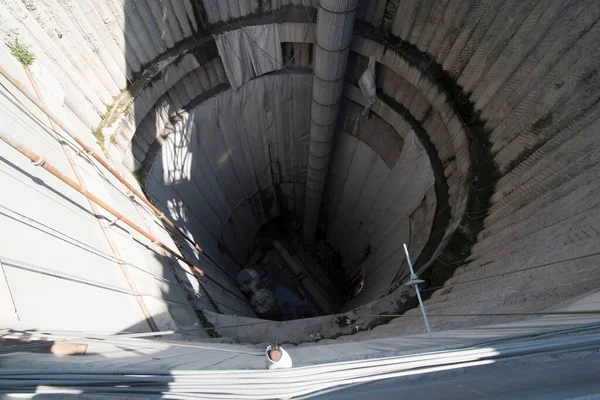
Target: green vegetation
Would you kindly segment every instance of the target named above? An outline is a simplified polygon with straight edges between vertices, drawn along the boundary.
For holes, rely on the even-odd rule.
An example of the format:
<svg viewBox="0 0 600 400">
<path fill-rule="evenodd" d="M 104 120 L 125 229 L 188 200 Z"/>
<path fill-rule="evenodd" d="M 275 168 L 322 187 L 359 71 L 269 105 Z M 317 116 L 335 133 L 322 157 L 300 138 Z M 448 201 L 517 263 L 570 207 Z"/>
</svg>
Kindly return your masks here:
<svg viewBox="0 0 600 400">
<path fill-rule="evenodd" d="M 132 172 L 132 174 L 138 182 L 139 183 L 143 186 L 143 178 L 144 180 L 142 168 L 141 167 L 136 169 Z"/>
<path fill-rule="evenodd" d="M 91 131 L 92 133 L 96 139 L 97 144 L 103 149 L 104 149 L 104 137 L 102 132 L 102 128 L 93 128 Z"/>
<path fill-rule="evenodd" d="M 106 106 L 106 113 L 99 113 L 99 116 L 104 120 L 110 113 L 113 108 L 114 105 L 112 104 L 110 104 Z"/>
<path fill-rule="evenodd" d="M 93 128 L 91 131 L 95 138 L 98 145 L 99 145 L 107 159 L 109 157 L 106 149 L 104 145 L 104 137 L 101 126 L 96 128 Z"/>
<path fill-rule="evenodd" d="M 198 317 L 200 321 L 202 327 L 205 328 L 206 333 L 212 338 L 220 338 L 221 336 L 216 330 L 212 329 L 215 326 L 210 322 L 209 322 L 205 315 L 204 315 L 202 311 L 198 310 L 195 310 Z"/>
<path fill-rule="evenodd" d="M 11 42 L 6 41 L 6 44 L 10 50 L 11 54 L 25 67 L 31 65 L 35 59 L 35 55 L 31 52 L 28 46 L 20 42 L 18 38 L 16 38 Z"/>
</svg>

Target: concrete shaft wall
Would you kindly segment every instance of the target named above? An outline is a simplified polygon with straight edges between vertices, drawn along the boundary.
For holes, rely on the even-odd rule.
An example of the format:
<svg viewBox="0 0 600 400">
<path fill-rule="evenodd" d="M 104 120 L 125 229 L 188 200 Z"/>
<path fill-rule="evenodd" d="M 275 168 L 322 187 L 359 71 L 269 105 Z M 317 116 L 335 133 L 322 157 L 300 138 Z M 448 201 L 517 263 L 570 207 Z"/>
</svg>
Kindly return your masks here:
<svg viewBox="0 0 600 400">
<path fill-rule="evenodd" d="M 0 146 L 0 184 L 2 191 L 0 206 L 0 320 L 12 328 L 21 329 L 108 332 L 147 332 L 153 329 L 187 331 L 191 337 L 205 337 L 205 333 L 191 330 L 199 323 L 194 310 L 210 307 L 206 295 L 188 266 L 165 255 L 164 251 L 134 230 L 101 209 L 95 208 L 80 194 L 2 142 Z M 79 157 L 71 147 L 72 139 L 62 147 L 52 128 L 52 122 L 19 91 L 25 90 L 42 101 L 67 124 L 73 126 L 80 124 L 66 109 L 60 84 L 49 72 L 36 64 L 25 70 L 3 45 L 0 49 L 1 67 L 20 85 L 20 89 L 1 76 L 0 107 L 1 134 L 10 136 L 38 154 L 69 178 L 79 182 L 122 214 L 172 248 L 177 249 L 168 233 L 148 209 L 132 201 L 124 186 L 106 172 L 100 172 L 88 156 Z M 133 177 L 127 176 L 131 183 L 137 185 Z"/>
<path fill-rule="evenodd" d="M 362 9 L 365 21 L 384 28 L 429 56 L 445 70 L 467 94 L 483 121 L 485 134 L 490 137 L 492 157 L 501 174 L 496 183 L 484 226 L 470 255 L 441 290 L 436 291 L 429 302 L 431 312 L 454 310 L 458 313 L 536 311 L 598 287 L 598 205 L 592 194 L 597 188 L 599 149 L 598 123 L 600 91 L 597 76 L 600 5 L 596 2 L 540 1 L 491 2 L 481 1 L 422 1 L 418 2 L 374 1 Z M 484 320 L 472 318 L 463 320 L 433 320 L 434 328 L 477 323 Z"/>
<path fill-rule="evenodd" d="M 305 242 L 313 242 L 315 238 L 328 171 L 341 101 L 343 94 L 344 79 L 357 7 L 358 0 L 322 0 L 318 8 L 315 38 L 315 61 L 313 71 L 313 87 L 311 109 L 311 118 L 306 189 L 306 195 L 303 228 L 303 234 Z"/>
<path fill-rule="evenodd" d="M 227 89 L 197 106 L 181 110 L 172 126 L 161 132 L 164 138 L 148 174 L 146 189 L 147 195 L 179 225 L 189 230 L 205 251 L 234 277 L 247 262 L 254 249 L 255 234 L 268 219 L 284 215 L 302 219 L 307 162 L 311 75 L 283 73 L 251 80 L 237 91 Z M 375 114 L 368 119 L 361 115 L 362 107 L 348 98 L 343 108 L 345 121 L 340 130 L 331 171 L 329 242 L 341 251 L 344 265 L 348 265 L 348 280 L 364 268 L 363 274 L 371 283 L 362 297 L 376 299 L 399 272 L 397 257 L 403 243 L 410 243 L 413 256 L 417 259 L 429 235 L 436 200 L 431 191 L 434 179 L 429 160 L 422 146 L 408 125 L 398 125 L 395 129 Z M 362 266 L 360 257 L 367 246 L 373 256 Z"/>
<path fill-rule="evenodd" d="M 289 215 L 297 218 L 302 215 L 306 174 L 306 158 L 309 123 L 310 76 L 306 74 L 282 74 L 254 79 L 236 91 L 229 89 L 186 111 L 162 145 L 149 174 L 146 189 L 147 194 L 180 225 L 187 228 L 199 244 L 235 278 L 240 269 L 244 267 L 254 249 L 254 235 L 265 222 L 279 215 Z"/>
<path fill-rule="evenodd" d="M 600 6 L 596 1 L 538 0 L 516 1 L 464 0 L 361 0 L 350 57 L 377 57 L 380 101 L 372 107 L 373 113 L 401 135 L 407 141 L 401 132 L 425 132 L 424 146 L 436 179 L 433 227 L 439 215 L 448 212 L 447 223 L 430 234 L 422 252 L 435 259 L 457 233 L 477 235 L 477 243 L 470 243 L 462 257 L 441 260 L 448 264 L 461 265 L 446 285 L 428 300 L 430 309 L 461 312 L 539 310 L 597 287 L 598 217 L 597 201 L 599 87 L 598 68 Z M 0 34 L 9 41 L 17 37 L 34 52 L 41 72 L 56 77 L 56 86 L 64 92 L 64 101 L 59 102 L 66 120 L 80 128 L 84 136 L 91 126 L 104 125 L 105 146 L 111 158 L 131 170 L 148 168 L 173 130 L 190 119 L 177 113 L 191 103 L 195 107 L 229 86 L 222 64 L 209 32 L 236 29 L 246 23 L 256 25 L 255 11 L 277 22 L 281 43 L 296 43 L 300 68 L 310 67 L 310 53 L 299 50 L 315 40 L 310 23 L 297 17 L 286 18 L 271 12 L 287 5 L 301 7 L 305 1 L 227 2 L 181 0 L 149 4 L 132 0 L 67 2 L 2 0 L 0 4 Z M 353 174 L 345 177 L 330 173 L 329 240 L 344 237 L 359 238 L 359 246 L 375 246 L 360 205 L 374 180 Z M 389 155 L 346 125 L 334 148 L 336 169 L 346 171 L 342 162 L 359 173 L 378 176 Z M 386 295 L 397 249 L 387 248 L 389 271 L 365 282 L 367 291 L 350 305 L 364 304 Z M 485 188 L 478 185 L 473 143 L 484 141 L 498 173 Z M 345 97 L 358 105 L 365 101 L 351 84 L 345 86 Z M 493 187 L 489 205 L 475 205 L 476 194 Z M 375 251 L 361 268 L 377 271 Z M 446 183 L 447 205 L 441 203 L 438 182 Z M 472 230 L 467 221 L 485 219 L 483 229 Z M 222 299 L 233 309 L 241 306 L 225 292 Z M 468 324 L 476 321 L 437 320 L 434 324 Z M 227 276 L 218 268 L 214 269 L 226 286 Z M 389 228 L 387 232 L 398 234 L 404 229 Z M 431 187 L 421 195 L 431 199 Z M 428 211 L 421 217 L 428 222 L 431 217 Z M 222 27 L 210 27 L 209 23 L 223 23 Z M 258 11 L 258 4 L 271 8 Z"/>
</svg>

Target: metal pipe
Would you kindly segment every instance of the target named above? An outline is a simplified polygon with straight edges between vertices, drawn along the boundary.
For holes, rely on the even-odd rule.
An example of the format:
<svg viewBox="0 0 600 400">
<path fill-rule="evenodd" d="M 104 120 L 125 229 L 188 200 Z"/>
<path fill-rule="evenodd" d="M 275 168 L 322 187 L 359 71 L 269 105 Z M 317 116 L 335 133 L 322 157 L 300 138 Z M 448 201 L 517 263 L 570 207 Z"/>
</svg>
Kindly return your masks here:
<svg viewBox="0 0 600 400">
<path fill-rule="evenodd" d="M 219 283 L 214 279 L 209 276 L 202 270 L 189 261 L 184 257 L 160 241 L 154 236 L 144 230 L 128 218 L 85 189 L 76 182 L 65 176 L 47 161 L 44 157 L 37 154 L 0 131 L 0 139 L 19 152 L 31 160 L 34 165 L 40 166 L 69 186 L 83 195 L 106 211 L 114 216 L 149 240 L 169 253 L 179 260 L 185 263 L 202 277 L 205 277 L 218 286 L 240 300 L 247 304 L 247 300 L 242 298 Z M 213 301 L 207 291 L 206 293 L 208 298 Z"/>
<path fill-rule="evenodd" d="M 130 288 L 143 315 L 151 330 L 155 332 L 159 330 L 143 298 L 140 293 L 136 284 L 127 266 L 121 261 L 117 262 Z M 109 228 L 113 223 L 106 225 L 105 221 L 101 218 L 100 213 L 96 204 L 88 199 L 90 207 L 95 216 L 113 255 L 117 260 L 122 260 L 121 254 L 116 244 L 110 235 Z M 78 182 L 85 191 L 87 188 L 79 170 L 71 155 L 69 146 L 66 143 L 59 141 L 74 174 Z M 45 106 L 41 95 L 29 68 L 25 65 L 24 69 L 41 104 Z M 59 136 L 57 128 L 52 119 L 48 115 L 48 119 L 56 139 Z"/>
<path fill-rule="evenodd" d="M 309 155 L 308 159 L 303 234 L 305 242 L 311 242 L 315 238 L 322 199 L 335 132 L 338 113 L 343 91 L 344 79 L 358 0 L 320 0 L 317 18 L 317 28 L 315 38 L 315 63 L 313 75 L 313 81 L 309 146 Z"/>
<path fill-rule="evenodd" d="M 193 246 L 198 251 L 205 254 L 210 261 L 216 264 L 212 258 L 207 254 L 184 232 L 178 227 L 146 198 L 144 194 L 139 192 L 135 187 L 128 182 L 105 160 L 100 156 L 90 147 L 81 140 L 77 136 L 72 129 L 62 123 L 60 118 L 44 105 L 43 103 L 36 99 L 24 85 L 15 79 L 0 65 L 0 74 L 12 84 L 43 112 L 59 127 L 71 137 L 71 138 L 108 171 L 121 183 L 154 212 L 158 218 L 164 222 Z"/>
<path fill-rule="evenodd" d="M 411 274 L 411 279 L 407 285 L 414 285 L 415 289 L 418 299 L 420 307 L 425 323 L 428 334 L 431 338 L 431 331 L 426 312 L 425 311 L 424 305 L 421 297 L 420 292 L 418 285 L 419 282 L 424 282 L 421 280 L 419 280 L 414 272 L 412 263 L 409 254 L 407 247 L 405 243 L 403 243 L 404 252 L 405 252 L 407 260 Z"/>
</svg>

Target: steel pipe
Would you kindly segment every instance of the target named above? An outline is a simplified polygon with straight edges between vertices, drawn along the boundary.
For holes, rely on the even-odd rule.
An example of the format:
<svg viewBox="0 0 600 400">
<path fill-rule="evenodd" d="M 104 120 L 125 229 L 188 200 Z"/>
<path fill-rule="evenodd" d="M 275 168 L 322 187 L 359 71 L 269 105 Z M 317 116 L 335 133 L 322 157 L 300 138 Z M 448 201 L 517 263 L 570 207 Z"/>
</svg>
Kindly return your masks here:
<svg viewBox="0 0 600 400">
<path fill-rule="evenodd" d="M 218 286 L 246 304 L 249 302 L 228 289 L 212 278 L 202 270 L 165 244 L 161 242 L 154 236 L 140 227 L 124 215 L 120 213 L 102 200 L 88 191 L 79 184 L 71 179 L 65 176 L 56 168 L 46 161 L 45 157 L 39 155 L 8 136 L 0 131 L 0 140 L 4 142 L 17 151 L 29 159 L 35 165 L 41 167 L 84 196 L 137 232 L 158 246 L 186 264 L 202 277 L 206 278 Z M 214 302 L 205 288 L 206 295 L 212 303 Z"/>
<path fill-rule="evenodd" d="M 207 254 L 184 232 L 178 227 L 146 198 L 144 194 L 140 192 L 132 185 L 128 182 L 104 159 L 100 156 L 89 146 L 79 139 L 72 129 L 62 123 L 60 118 L 45 106 L 42 102 L 35 98 L 25 86 L 14 78 L 0 65 L 0 74 L 19 90 L 23 94 L 45 114 L 49 117 L 50 120 L 68 134 L 85 152 L 91 156 L 98 162 L 120 182 L 155 213 L 157 217 L 168 225 L 173 230 L 187 241 L 198 251 L 205 254 L 211 262 L 217 265 L 211 257 Z"/>
<path fill-rule="evenodd" d="M 324 189 L 326 181 L 340 103 L 343 91 L 344 79 L 358 0 L 320 0 L 317 18 L 317 28 L 315 38 L 315 62 L 313 76 L 313 81 L 309 146 L 303 231 L 304 242 L 312 242 L 315 238 Z"/>
</svg>

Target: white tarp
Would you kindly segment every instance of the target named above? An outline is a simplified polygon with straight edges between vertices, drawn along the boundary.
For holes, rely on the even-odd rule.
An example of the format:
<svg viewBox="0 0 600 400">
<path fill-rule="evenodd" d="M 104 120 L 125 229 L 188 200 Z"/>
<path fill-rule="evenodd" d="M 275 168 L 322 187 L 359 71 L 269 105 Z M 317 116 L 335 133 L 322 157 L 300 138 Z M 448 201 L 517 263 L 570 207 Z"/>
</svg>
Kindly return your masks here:
<svg viewBox="0 0 600 400">
<path fill-rule="evenodd" d="M 230 85 L 236 90 L 246 82 L 256 77 L 282 68 L 282 53 L 279 32 L 275 24 L 246 27 L 214 36 Z"/>
<path fill-rule="evenodd" d="M 370 57 L 367 69 L 364 72 L 359 79 L 358 84 L 364 96 L 366 97 L 367 101 L 363 115 L 366 115 L 371 106 L 377 102 L 377 101 L 375 73 L 376 57 Z"/>
</svg>

